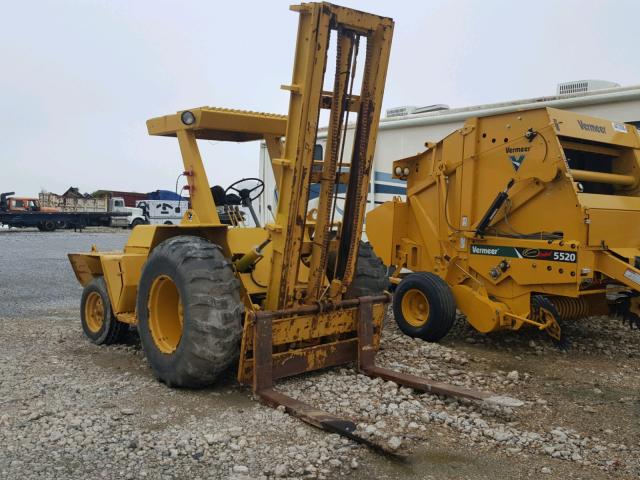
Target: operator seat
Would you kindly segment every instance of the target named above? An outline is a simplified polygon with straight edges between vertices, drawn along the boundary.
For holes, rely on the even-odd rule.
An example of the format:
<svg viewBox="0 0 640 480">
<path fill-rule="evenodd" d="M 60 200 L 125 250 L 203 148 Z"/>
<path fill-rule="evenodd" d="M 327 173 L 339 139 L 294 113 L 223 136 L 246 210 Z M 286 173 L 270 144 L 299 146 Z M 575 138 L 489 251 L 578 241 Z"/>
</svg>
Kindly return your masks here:
<svg viewBox="0 0 640 480">
<path fill-rule="evenodd" d="M 216 206 L 221 206 L 226 205 L 226 198 L 225 191 L 223 187 L 219 185 L 216 185 L 210 188 L 213 199 Z"/>
<path fill-rule="evenodd" d="M 233 193 L 225 194 L 225 190 L 221 185 L 216 185 L 210 188 L 216 206 L 235 205 L 241 205 L 241 199 L 238 195 Z"/>
</svg>

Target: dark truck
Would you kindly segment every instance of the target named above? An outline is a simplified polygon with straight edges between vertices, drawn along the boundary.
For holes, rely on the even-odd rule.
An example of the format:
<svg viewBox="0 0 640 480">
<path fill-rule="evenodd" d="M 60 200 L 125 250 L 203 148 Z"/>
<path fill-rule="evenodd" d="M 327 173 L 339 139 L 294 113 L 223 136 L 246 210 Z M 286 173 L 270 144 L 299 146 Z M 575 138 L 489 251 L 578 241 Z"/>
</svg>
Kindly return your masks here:
<svg viewBox="0 0 640 480">
<path fill-rule="evenodd" d="M 82 229 L 88 226 L 107 226 L 111 225 L 113 217 L 124 217 L 129 216 L 129 212 L 65 212 L 52 208 L 42 207 L 38 199 L 23 197 L 14 197 L 14 192 L 0 193 L 0 225 L 5 225 L 16 228 L 36 227 L 41 231 L 52 231 L 65 228 Z"/>
</svg>

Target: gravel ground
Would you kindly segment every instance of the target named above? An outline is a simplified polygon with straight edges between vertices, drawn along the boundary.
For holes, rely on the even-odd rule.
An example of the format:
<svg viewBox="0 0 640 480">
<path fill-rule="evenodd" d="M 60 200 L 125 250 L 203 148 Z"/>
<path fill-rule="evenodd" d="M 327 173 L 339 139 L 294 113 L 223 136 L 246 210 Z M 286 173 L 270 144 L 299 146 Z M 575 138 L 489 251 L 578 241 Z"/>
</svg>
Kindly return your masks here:
<svg viewBox="0 0 640 480">
<path fill-rule="evenodd" d="M 638 364 L 640 333 L 611 318 L 594 318 L 567 326 L 573 347 L 567 352 L 558 351 L 539 333 L 478 335 L 460 319 L 442 344 L 429 344 L 402 336 L 388 314 L 378 363 L 409 373 L 519 398 L 526 404 L 516 409 L 488 406 L 427 395 L 363 376 L 346 367 L 296 377 L 279 383 L 279 389 L 329 411 L 353 417 L 364 434 L 409 454 L 403 461 L 382 456 L 342 438 L 315 429 L 286 414 L 260 405 L 247 390 L 237 386 L 231 373 L 215 388 L 198 391 L 168 389 L 153 378 L 134 333 L 125 345 L 97 348 L 82 337 L 77 303 L 81 292 L 65 257 L 66 252 L 86 250 L 93 242 L 101 249 L 120 248 L 128 233 L 35 233 L 1 231 L 0 236 L 0 344 L 0 479 L 220 478 L 416 478 L 434 479 L 559 478 L 638 478 L 640 474 L 640 368 Z"/>
</svg>

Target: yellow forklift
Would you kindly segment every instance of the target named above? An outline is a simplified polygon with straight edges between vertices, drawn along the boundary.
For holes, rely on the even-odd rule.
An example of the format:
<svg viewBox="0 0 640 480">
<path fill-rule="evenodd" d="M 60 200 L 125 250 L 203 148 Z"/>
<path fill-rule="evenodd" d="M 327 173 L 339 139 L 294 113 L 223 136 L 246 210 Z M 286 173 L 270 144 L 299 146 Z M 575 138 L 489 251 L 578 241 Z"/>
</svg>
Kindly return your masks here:
<svg viewBox="0 0 640 480">
<path fill-rule="evenodd" d="M 439 383 L 377 367 L 374 362 L 388 301 L 386 268 L 360 240 L 393 30 L 393 20 L 325 3 L 310 3 L 291 7 L 300 15 L 292 82 L 284 88 L 291 93 L 288 116 L 205 107 L 195 108 L 147 121 L 149 134 L 178 138 L 191 204 L 180 225 L 147 225 L 134 228 L 123 252 L 97 252 L 68 255 L 78 280 L 84 287 L 81 308 L 82 326 L 87 337 L 97 344 L 116 342 L 127 325 L 137 326 L 143 349 L 156 376 L 171 387 L 198 387 L 213 384 L 223 370 L 237 365 L 238 382 L 251 387 L 266 404 L 284 407 L 290 413 L 311 424 L 373 446 L 357 433 L 355 424 L 280 393 L 273 387 L 276 379 L 353 362 L 361 372 L 424 391 L 510 405 L 513 399 Z M 248 208 L 264 187 L 259 181 L 237 183 L 225 190 L 218 186 L 210 188 L 198 147 L 198 140 L 243 142 L 259 140 L 266 142 L 277 183 L 279 198 L 273 223 L 246 227 L 240 205 Z M 312 160 L 321 108 L 330 112 L 326 152 L 322 161 Z M 346 185 L 342 220 L 335 220 L 339 184 Z M 309 211 L 310 185 L 319 183 L 318 207 Z M 355 121 L 354 145 L 344 147 L 347 122 Z M 326 90 L 325 71 L 333 68 L 332 91 Z M 335 63 L 331 66 L 327 54 L 335 45 Z"/>
</svg>

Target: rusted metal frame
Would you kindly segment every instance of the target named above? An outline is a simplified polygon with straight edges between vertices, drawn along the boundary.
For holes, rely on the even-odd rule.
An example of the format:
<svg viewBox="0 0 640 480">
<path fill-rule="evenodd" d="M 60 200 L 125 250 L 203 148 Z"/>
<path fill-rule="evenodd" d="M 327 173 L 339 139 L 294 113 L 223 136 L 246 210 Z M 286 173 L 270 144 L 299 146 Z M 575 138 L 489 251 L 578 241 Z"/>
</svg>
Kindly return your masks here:
<svg viewBox="0 0 640 480">
<path fill-rule="evenodd" d="M 357 319 L 355 307 L 331 312 L 324 312 L 320 315 L 315 314 L 305 315 L 300 315 L 276 319 L 273 324 L 274 336 L 273 342 L 274 346 L 288 344 L 294 342 L 304 342 L 325 337 L 332 337 L 336 335 L 345 334 L 356 331 Z"/>
<path fill-rule="evenodd" d="M 245 319 L 237 381 L 245 385 L 254 385 L 254 359 L 259 356 L 255 349 L 266 344 L 256 345 L 257 341 L 271 341 L 272 353 L 271 362 L 273 380 L 323 368 L 345 364 L 357 360 L 357 315 L 358 299 L 350 299 L 341 302 L 304 305 L 294 309 L 272 312 L 249 311 Z M 375 305 L 374 316 L 382 315 L 383 305 L 391 300 L 389 295 L 382 295 L 371 298 Z M 257 324 L 265 318 L 270 322 L 270 336 L 258 338 Z M 290 343 L 296 344 L 293 348 L 283 351 L 279 348 Z M 380 333 L 374 331 L 374 344 L 378 343 Z M 284 332 L 297 331 L 298 335 L 283 336 Z M 306 343 L 314 339 L 322 340 L 320 344 Z M 339 334 L 351 334 L 346 337 L 334 338 Z M 307 324 L 314 332 L 304 330 Z M 341 316 L 340 320 L 332 319 L 336 316 Z M 299 319 L 307 317 L 301 324 Z M 318 315 L 323 318 L 311 318 Z M 337 325 L 333 329 L 328 325 Z"/>
<path fill-rule="evenodd" d="M 264 312 L 264 314 L 259 318 L 254 317 L 253 327 L 254 331 L 253 354 L 254 354 L 253 371 L 253 390 L 258 393 L 273 386 L 273 363 L 272 359 L 273 351 L 273 338 L 272 324 L 273 318 L 268 312 Z"/>
<path fill-rule="evenodd" d="M 364 177 L 366 162 L 364 155 L 366 148 L 366 132 L 370 126 L 369 110 L 371 102 L 369 87 L 372 50 L 372 45 L 368 40 L 361 90 L 361 106 L 355 127 L 353 149 L 350 164 L 350 175 L 344 202 L 343 226 L 338 255 L 336 273 L 335 277 L 341 280 L 344 288 L 350 285 L 354 269 L 355 260 L 359 246 L 358 238 L 356 234 L 358 220 L 357 215 L 358 205 L 366 203 L 366 195 L 362 195 L 363 184 L 368 186 L 368 179 Z"/>
<path fill-rule="evenodd" d="M 290 377 L 316 370 L 338 366 L 353 362 L 357 354 L 357 337 L 337 342 L 322 344 L 279 353 L 274 353 L 272 357 L 272 380 Z M 255 363 L 253 358 L 247 358 L 243 366 L 243 370 L 239 374 L 239 381 L 243 384 L 253 385 L 253 380 L 255 373 Z M 323 359 L 319 363 L 318 359 Z"/>
<path fill-rule="evenodd" d="M 362 234 L 368 192 L 378 129 L 385 80 L 387 71 L 393 24 L 381 23 L 367 37 L 367 51 L 361 91 L 361 106 L 354 136 L 354 149 L 351 164 L 351 173 L 345 201 L 344 221 L 337 272 L 337 276 L 343 280 L 343 286 L 348 287 L 353 279 L 359 246 L 359 240 Z"/>
<path fill-rule="evenodd" d="M 254 313 L 255 317 L 259 318 L 264 316 L 268 316 L 274 319 L 297 315 L 308 314 L 313 314 L 323 312 L 328 312 L 358 306 L 364 297 L 349 299 L 334 302 L 317 302 L 313 304 L 303 305 L 293 308 L 270 311 L 258 311 Z M 372 304 L 379 303 L 388 303 L 390 300 L 390 294 L 368 297 L 366 297 L 371 299 Z"/>
<path fill-rule="evenodd" d="M 323 161 L 316 222 L 309 268 L 309 278 L 307 288 L 307 298 L 314 300 L 320 298 L 320 292 L 326 278 L 327 262 L 331 227 L 330 220 L 336 177 L 336 170 L 345 111 L 348 83 L 350 76 L 350 60 L 353 47 L 353 34 L 339 27 L 336 45 L 336 69 L 334 81 L 333 99 L 331 107 L 326 147 L 327 155 Z"/>
<path fill-rule="evenodd" d="M 349 172 L 336 172 L 336 184 L 344 184 L 348 183 L 349 177 Z M 311 175 L 311 183 L 320 183 L 323 174 L 322 171 L 314 171 Z M 336 225 L 335 221 L 332 225 Z"/>
<path fill-rule="evenodd" d="M 387 369 L 375 365 L 375 351 L 373 343 L 373 303 L 371 297 L 361 297 L 359 307 L 358 330 L 359 337 L 358 352 L 358 368 L 362 373 L 374 377 L 378 377 L 416 390 L 430 393 L 474 400 L 485 401 L 492 403 L 499 403 L 503 400 L 511 401 L 506 397 L 500 397 L 492 393 L 477 391 L 449 384 L 438 382 L 433 382 L 424 378 Z"/>
<path fill-rule="evenodd" d="M 345 107 L 347 111 L 354 112 L 358 112 L 360 108 L 360 97 L 357 95 L 347 95 L 345 102 Z M 326 109 L 331 109 L 333 104 L 333 92 L 323 91 L 321 99 L 321 108 Z"/>
<path fill-rule="evenodd" d="M 357 426 L 353 421 L 334 415 L 288 396 L 276 390 L 273 386 L 274 373 L 273 366 L 272 341 L 273 333 L 273 321 L 276 316 L 292 314 L 291 310 L 277 312 L 258 312 L 252 315 L 254 334 L 254 353 L 253 390 L 264 403 L 274 408 L 284 406 L 287 413 L 294 416 L 311 425 L 333 433 L 339 434 L 381 452 L 394 455 L 398 454 L 356 433 Z M 366 301 L 370 308 L 376 300 L 385 302 L 389 301 L 388 295 L 378 297 L 368 297 Z M 352 301 L 342 303 L 350 306 L 359 304 L 357 298 Z M 316 308 L 316 314 L 320 306 L 306 306 L 301 309 Z M 353 338 L 354 348 L 357 340 Z M 354 357 L 354 352 L 350 358 Z"/>
<path fill-rule="evenodd" d="M 294 416 L 311 425 L 324 430 L 341 435 L 383 453 L 396 456 L 401 456 L 401 454 L 390 450 L 384 446 L 376 443 L 355 433 L 357 426 L 353 421 L 333 415 L 325 411 L 313 407 L 305 403 L 288 396 L 271 388 L 258 392 L 259 397 L 268 405 L 274 408 L 283 405 L 287 413 Z"/>
<path fill-rule="evenodd" d="M 320 107 L 320 99 L 329 37 L 331 16 L 329 11 L 320 4 L 314 4 L 300 10 L 300 17 L 292 83 L 289 89 L 291 93 L 283 162 L 284 167 L 281 179 L 280 197 L 276 210 L 276 225 L 271 228 L 273 251 L 272 267 L 265 305 L 265 310 L 273 310 L 294 304 L 300 266 L 300 253 L 304 237 L 309 191 L 309 179 L 312 168 L 312 157 L 316 134 Z"/>
<path fill-rule="evenodd" d="M 393 23 L 392 19 L 373 14 L 335 5 L 325 3 L 325 5 L 330 5 L 330 7 L 337 23 L 342 24 L 359 33 L 364 35 L 376 29 L 381 25 L 392 25 Z"/>
<path fill-rule="evenodd" d="M 338 270 L 338 265 L 341 255 L 340 246 L 343 233 L 343 221 L 335 222 L 335 215 L 337 210 L 338 194 L 339 189 L 337 187 L 334 192 L 333 205 L 330 221 L 331 225 L 338 225 L 336 240 L 338 247 L 333 266 L 334 279 Z M 349 79 L 348 98 L 354 98 L 354 91 L 357 69 L 357 64 L 359 52 L 360 35 L 356 35 L 355 38 L 351 61 L 351 78 Z M 337 171 L 340 176 L 344 166 L 344 155 L 346 144 L 348 126 L 351 109 L 348 109 L 346 113 L 339 153 L 339 161 L 337 167 Z M 348 184 L 351 177 L 351 172 L 349 167 L 348 177 L 344 183 Z M 336 182 L 341 184 L 340 177 L 336 176 Z M 359 95 L 358 112 L 361 107 L 360 96 Z"/>
</svg>

